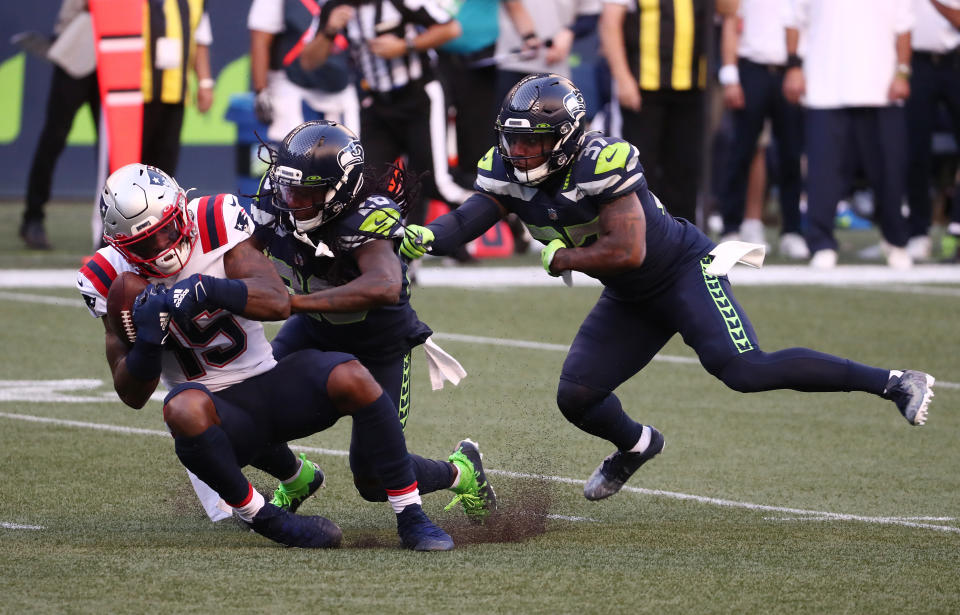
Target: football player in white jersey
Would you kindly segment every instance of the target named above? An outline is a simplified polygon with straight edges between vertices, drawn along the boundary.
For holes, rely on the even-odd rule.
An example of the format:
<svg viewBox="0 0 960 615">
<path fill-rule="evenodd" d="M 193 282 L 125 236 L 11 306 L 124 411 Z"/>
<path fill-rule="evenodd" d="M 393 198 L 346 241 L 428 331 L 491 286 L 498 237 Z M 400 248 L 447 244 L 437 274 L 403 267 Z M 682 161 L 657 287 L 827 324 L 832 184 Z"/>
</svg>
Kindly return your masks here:
<svg viewBox="0 0 960 615">
<path fill-rule="evenodd" d="M 303 437 L 327 428 L 349 413 L 383 483 L 398 520 L 398 533 L 404 546 L 416 550 L 450 550 L 453 540 L 425 516 L 395 406 L 366 369 L 351 354 L 305 350 L 275 361 L 260 321 L 285 319 L 291 311 L 288 292 L 268 258 L 247 241 L 253 228 L 246 213 L 231 194 L 190 200 L 174 179 L 157 168 L 132 163 L 114 172 L 107 180 L 99 199 L 107 244 L 80 271 L 77 284 L 92 314 L 104 322 L 107 358 L 118 395 L 129 407 L 142 408 L 161 379 L 170 390 L 164 401 L 163 418 L 173 436 L 180 463 L 217 492 L 254 531 L 285 545 L 312 548 L 337 547 L 343 536 L 336 524 L 320 516 L 299 516 L 265 501 L 244 476 L 240 468 L 251 464 L 290 484 L 299 482 L 310 493 L 321 485 L 324 477 L 317 467 L 290 455 L 286 460 L 262 455 L 273 444 Z M 111 282 L 123 271 L 134 271 L 151 282 L 135 302 L 133 311 L 136 339 L 129 347 L 106 319 L 106 299 Z"/>
</svg>

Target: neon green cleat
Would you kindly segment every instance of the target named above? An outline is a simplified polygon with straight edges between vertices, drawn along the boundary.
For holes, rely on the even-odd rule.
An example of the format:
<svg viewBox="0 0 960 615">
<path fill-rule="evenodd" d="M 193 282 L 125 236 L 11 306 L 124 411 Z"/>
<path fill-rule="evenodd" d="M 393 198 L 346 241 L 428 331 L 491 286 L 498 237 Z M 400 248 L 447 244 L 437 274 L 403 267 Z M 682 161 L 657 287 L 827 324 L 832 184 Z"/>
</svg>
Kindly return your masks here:
<svg viewBox="0 0 960 615">
<path fill-rule="evenodd" d="M 275 491 L 274 496 L 270 503 L 291 513 L 295 512 L 305 500 L 325 484 L 325 478 L 321 469 L 314 463 L 306 459 L 306 455 L 302 453 L 299 456 L 303 463 L 300 475 L 290 484 L 281 483 Z"/>
<path fill-rule="evenodd" d="M 462 504 L 469 519 L 474 523 L 483 523 L 488 516 L 497 509 L 497 499 L 494 490 L 487 480 L 482 464 L 482 456 L 476 443 L 466 438 L 458 444 L 454 453 L 449 456 L 448 460 L 460 469 L 460 478 L 457 486 L 452 489 L 456 495 L 452 501 L 444 508 L 449 511 L 458 501 Z"/>
</svg>

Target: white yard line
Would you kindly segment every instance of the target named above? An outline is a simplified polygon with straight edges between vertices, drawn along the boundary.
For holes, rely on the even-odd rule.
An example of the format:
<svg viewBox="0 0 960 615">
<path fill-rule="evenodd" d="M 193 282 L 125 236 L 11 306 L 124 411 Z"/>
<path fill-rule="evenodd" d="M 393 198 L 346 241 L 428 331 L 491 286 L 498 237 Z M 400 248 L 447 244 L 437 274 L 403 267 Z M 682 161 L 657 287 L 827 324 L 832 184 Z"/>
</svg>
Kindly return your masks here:
<svg viewBox="0 0 960 615">
<path fill-rule="evenodd" d="M 0 528 L 4 529 L 23 530 L 42 530 L 46 528 L 44 526 L 30 525 L 20 524 L 9 522 L 0 522 Z"/>
<path fill-rule="evenodd" d="M 917 522 L 922 519 L 939 520 L 951 519 L 947 517 L 875 517 L 768 505 L 667 491 L 625 486 L 622 491 L 684 501 L 691 501 L 708 505 L 799 515 L 816 519 L 839 521 L 853 521 L 871 524 L 894 525 L 952 533 L 960 533 L 960 527 Z M 144 435 L 170 437 L 166 431 L 52 418 L 14 413 L 0 412 L 0 418 L 50 424 L 67 427 L 82 428 L 113 432 L 128 435 Z M 533 479 L 563 484 L 581 486 L 585 484 L 584 480 L 578 479 L 493 469 L 486 469 L 488 473 L 512 478 Z M 346 456 L 349 452 L 341 450 L 296 446 L 291 446 L 296 450 L 328 455 Z M 549 514 L 550 518 L 578 521 L 593 521 L 592 519 Z"/>
</svg>

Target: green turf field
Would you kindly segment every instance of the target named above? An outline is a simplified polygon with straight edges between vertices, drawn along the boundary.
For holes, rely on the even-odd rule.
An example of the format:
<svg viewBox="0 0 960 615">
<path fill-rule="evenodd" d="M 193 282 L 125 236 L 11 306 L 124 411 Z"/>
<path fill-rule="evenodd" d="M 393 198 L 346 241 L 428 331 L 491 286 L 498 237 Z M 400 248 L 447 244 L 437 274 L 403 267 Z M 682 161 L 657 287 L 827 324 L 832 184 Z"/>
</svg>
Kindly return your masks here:
<svg viewBox="0 0 960 615">
<path fill-rule="evenodd" d="M 503 509 L 487 528 L 468 527 L 460 510 L 443 511 L 448 493 L 425 496 L 425 510 L 458 541 L 454 552 L 418 554 L 400 550 L 388 505 L 363 502 L 354 492 L 347 465 L 349 421 L 299 442 L 327 472 L 329 486 L 300 510 L 333 518 L 346 532 L 342 550 L 322 552 L 283 549 L 227 520 L 215 525 L 206 520 L 175 457 L 156 402 L 137 412 L 114 400 L 103 352 L 102 330 L 70 289 L 0 288 L 3 360 L 0 379 L 0 612 L 481 613 L 960 613 L 960 430 L 957 314 L 960 286 L 881 292 L 867 288 L 747 287 L 736 289 L 767 350 L 799 344 L 888 367 L 924 369 L 939 378 L 927 426 L 910 428 L 891 403 L 866 394 L 734 393 L 706 373 L 678 340 L 618 392 L 632 417 L 658 426 L 668 439 L 666 451 L 637 474 L 622 493 L 598 504 L 582 498 L 582 482 L 611 448 L 566 423 L 554 406 L 555 387 L 565 347 L 599 291 L 586 288 L 474 290 L 415 288 L 414 305 L 442 344 L 471 372 L 462 385 L 430 393 L 423 353 L 415 354 L 413 408 L 407 427 L 408 447 L 422 455 L 444 457 L 462 436 L 478 440 Z M 69 267 L 87 245 L 58 228 L 50 240 L 70 246 L 40 256 L 10 247 L 0 250 L 0 267 Z M 267 493 L 275 484 L 254 470 L 250 480 Z"/>
</svg>

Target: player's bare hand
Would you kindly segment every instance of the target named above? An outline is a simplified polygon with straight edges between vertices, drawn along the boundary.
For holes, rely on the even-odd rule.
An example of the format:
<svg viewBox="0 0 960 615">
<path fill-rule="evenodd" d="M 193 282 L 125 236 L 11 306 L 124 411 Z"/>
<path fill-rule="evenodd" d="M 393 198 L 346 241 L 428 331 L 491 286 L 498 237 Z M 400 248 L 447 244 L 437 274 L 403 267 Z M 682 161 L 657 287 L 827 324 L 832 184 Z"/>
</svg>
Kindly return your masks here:
<svg viewBox="0 0 960 615">
<path fill-rule="evenodd" d="M 897 75 L 892 81 L 888 91 L 888 97 L 890 101 L 894 102 L 906 100 L 910 94 L 910 87 L 909 80 L 905 77 L 901 75 Z"/>
<path fill-rule="evenodd" d="M 784 76 L 783 85 L 783 93 L 786 100 L 792 104 L 799 104 L 805 92 L 805 79 L 802 68 L 798 67 L 788 68 Z"/>
<path fill-rule="evenodd" d="M 380 35 L 369 41 L 369 47 L 372 53 L 379 57 L 387 60 L 403 56 L 407 50 L 406 40 L 393 34 L 388 33 Z"/>
<path fill-rule="evenodd" d="M 742 87 L 739 83 L 724 85 L 723 98 L 725 106 L 730 109 L 742 109 L 745 105 L 745 99 Z"/>
<path fill-rule="evenodd" d="M 639 89 L 638 83 L 631 77 L 618 80 L 617 87 L 618 99 L 622 108 L 625 108 L 637 112 L 641 111 L 642 103 L 642 98 Z"/>
</svg>

